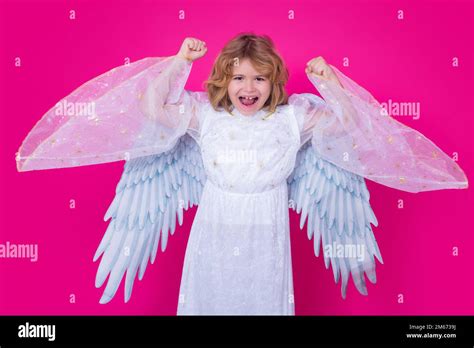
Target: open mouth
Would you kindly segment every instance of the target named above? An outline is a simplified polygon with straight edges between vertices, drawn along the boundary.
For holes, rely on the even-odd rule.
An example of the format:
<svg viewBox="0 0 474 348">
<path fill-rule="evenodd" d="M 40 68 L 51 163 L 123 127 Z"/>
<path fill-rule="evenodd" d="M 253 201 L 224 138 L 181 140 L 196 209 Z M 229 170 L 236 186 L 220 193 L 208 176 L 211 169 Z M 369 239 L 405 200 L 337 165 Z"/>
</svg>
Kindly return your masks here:
<svg viewBox="0 0 474 348">
<path fill-rule="evenodd" d="M 239 101 L 240 101 L 242 105 L 246 106 L 250 106 L 256 103 L 258 99 L 258 97 L 245 97 L 241 96 L 240 98 L 239 96 Z"/>
</svg>

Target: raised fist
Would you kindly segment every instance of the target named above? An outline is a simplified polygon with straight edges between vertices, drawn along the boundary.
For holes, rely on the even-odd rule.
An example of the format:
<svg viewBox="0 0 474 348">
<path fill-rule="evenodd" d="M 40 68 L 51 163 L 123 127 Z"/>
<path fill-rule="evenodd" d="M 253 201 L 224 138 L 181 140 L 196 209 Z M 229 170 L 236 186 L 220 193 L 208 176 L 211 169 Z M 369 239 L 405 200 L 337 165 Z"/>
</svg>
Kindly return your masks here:
<svg viewBox="0 0 474 348">
<path fill-rule="evenodd" d="M 318 57 L 311 59 L 307 64 L 305 72 L 308 74 L 311 74 L 316 76 L 324 80 L 333 80 L 337 77 L 336 76 L 332 69 L 322 56 L 318 56 Z"/>
<path fill-rule="evenodd" d="M 195 38 L 185 38 L 177 55 L 191 62 L 202 57 L 206 54 L 207 50 L 206 44 L 205 42 Z"/>
</svg>

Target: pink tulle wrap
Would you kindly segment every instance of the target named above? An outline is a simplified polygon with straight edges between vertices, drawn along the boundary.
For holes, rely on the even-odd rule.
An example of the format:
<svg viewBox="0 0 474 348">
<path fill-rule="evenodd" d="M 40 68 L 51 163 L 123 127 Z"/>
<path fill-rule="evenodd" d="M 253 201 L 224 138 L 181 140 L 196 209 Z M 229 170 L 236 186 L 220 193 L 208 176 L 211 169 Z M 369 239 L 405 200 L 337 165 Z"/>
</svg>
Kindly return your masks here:
<svg viewBox="0 0 474 348">
<path fill-rule="evenodd" d="M 58 103 L 44 115 L 27 136 L 17 154 L 17 166 L 19 171 L 70 167 L 110 162 L 159 153 L 171 149 L 179 138 L 185 134 L 195 120 L 196 98 L 205 93 L 188 93 L 183 89 L 193 64 L 183 59 L 174 56 L 161 58 L 146 58 L 125 66 L 120 66 L 85 83 Z M 343 87 L 333 81 L 323 80 L 313 74 L 307 76 L 325 100 L 313 94 L 292 95 L 289 101 L 299 122 L 303 123 L 302 139 L 311 137 L 314 150 L 323 158 L 344 169 L 386 186 L 410 192 L 468 187 L 467 177 L 457 163 L 419 132 L 406 126 L 392 118 L 372 95 L 331 65 Z"/>
<path fill-rule="evenodd" d="M 163 152 L 173 147 L 179 137 L 185 134 L 192 115 L 184 107 L 180 109 L 180 118 L 176 113 L 176 108 L 169 108 L 167 104 L 176 103 L 182 96 L 180 92 L 183 88 L 192 65 L 184 60 L 173 57 L 157 58 L 151 56 L 130 64 L 117 67 L 85 83 L 60 101 L 44 115 L 27 136 L 17 154 L 17 167 L 19 171 L 72 167 L 124 160 Z"/>
<path fill-rule="evenodd" d="M 312 131 L 312 146 L 321 157 L 344 169 L 386 186 L 409 192 L 415 192 L 445 189 L 460 189 L 469 187 L 466 176 L 458 164 L 421 133 L 393 119 L 374 97 L 370 93 L 346 76 L 335 67 L 330 65 L 343 87 L 336 82 L 322 79 L 315 75 L 307 75 L 325 100 L 324 112 L 319 108 L 311 108 L 312 102 L 307 100 L 306 109 L 302 109 L 308 119 L 312 114 L 318 116 Z"/>
</svg>

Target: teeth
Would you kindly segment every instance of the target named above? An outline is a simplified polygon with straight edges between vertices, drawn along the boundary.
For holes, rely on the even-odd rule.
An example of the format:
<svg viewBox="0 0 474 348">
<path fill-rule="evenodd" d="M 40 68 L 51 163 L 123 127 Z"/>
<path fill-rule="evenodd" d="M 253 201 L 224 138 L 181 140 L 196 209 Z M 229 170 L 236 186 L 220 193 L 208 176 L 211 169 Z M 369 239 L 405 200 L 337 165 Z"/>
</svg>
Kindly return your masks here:
<svg viewBox="0 0 474 348">
<path fill-rule="evenodd" d="M 256 97 L 247 97 L 243 96 L 239 98 L 249 99 L 247 100 L 258 98 Z"/>
</svg>

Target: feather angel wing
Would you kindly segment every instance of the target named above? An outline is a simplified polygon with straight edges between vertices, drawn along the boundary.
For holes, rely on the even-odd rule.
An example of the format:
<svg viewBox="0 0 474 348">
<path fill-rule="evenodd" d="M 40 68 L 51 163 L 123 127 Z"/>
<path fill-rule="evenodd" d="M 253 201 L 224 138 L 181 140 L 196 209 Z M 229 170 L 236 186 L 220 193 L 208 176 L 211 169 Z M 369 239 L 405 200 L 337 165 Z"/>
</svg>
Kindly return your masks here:
<svg viewBox="0 0 474 348">
<path fill-rule="evenodd" d="M 189 135 L 184 135 L 179 141 L 175 147 L 164 153 L 130 160 L 126 162 L 122 176 L 116 188 L 116 194 L 105 216 L 104 221 L 110 220 L 109 225 L 98 248 L 94 257 L 94 262 L 102 255 L 96 278 L 96 287 L 101 287 L 109 275 L 108 282 L 99 303 L 107 303 L 113 298 L 125 274 L 125 303 L 130 299 L 134 281 L 138 271 L 138 279 L 142 279 L 149 261 L 153 264 L 157 255 L 158 245 L 161 240 L 161 252 L 165 251 L 169 236 L 174 234 L 176 227 L 176 216 L 180 226 L 183 221 L 183 211 L 198 204 L 206 179 L 200 151 L 198 145 Z"/>
<path fill-rule="evenodd" d="M 422 134 L 393 119 L 371 94 L 337 69 L 331 65 L 340 83 L 323 79 L 315 75 L 307 76 L 325 100 L 311 93 L 294 94 L 288 98 L 300 131 L 301 148 L 298 154 L 294 171 L 288 179 L 290 207 L 300 213 L 300 229 L 307 222 L 308 238 L 314 240 L 314 251 L 317 257 L 322 247 L 326 269 L 331 264 L 336 283 L 342 278 L 341 293 L 345 299 L 350 274 L 359 293 L 367 294 L 365 274 L 372 283 L 376 282 L 375 259 L 383 262 L 371 225 L 377 226 L 378 223 L 369 201 L 370 196 L 364 178 L 368 179 L 389 187 L 413 193 L 434 190 L 468 188 L 468 182 L 466 176 L 459 165 Z"/>
<path fill-rule="evenodd" d="M 289 207 L 300 214 L 300 226 L 302 230 L 307 220 L 307 234 L 309 240 L 313 239 L 315 255 L 319 257 L 322 248 L 326 269 L 331 265 L 336 283 L 341 279 L 341 297 L 346 298 L 348 279 L 351 274 L 355 286 L 361 294 L 368 295 L 364 277 L 364 273 L 372 283 L 376 283 L 375 258 L 383 262 L 371 225 L 377 226 L 378 222 L 369 202 L 370 195 L 365 183 L 364 178 L 341 169 L 317 156 L 309 142 L 298 151 L 295 169 L 288 179 L 289 193 L 290 202 Z"/>
<path fill-rule="evenodd" d="M 168 238 L 176 229 L 176 215 L 180 226 L 183 221 L 183 211 L 198 203 L 206 179 L 198 144 L 195 139 L 199 139 L 201 108 L 208 100 L 205 92 L 187 92 L 184 87 L 193 64 L 177 56 L 145 58 L 131 64 L 117 67 L 85 83 L 60 101 L 43 116 L 26 137 L 17 154 L 17 167 L 19 171 L 72 167 L 126 160 L 122 176 L 116 188 L 116 194 L 105 216 L 110 222 L 94 257 L 94 262 L 102 255 L 96 278 L 96 287 L 102 286 L 108 276 L 108 281 L 100 302 L 107 303 L 113 298 L 125 273 L 125 301 L 129 301 L 136 273 L 141 280 L 149 260 L 154 263 L 159 243 L 162 251 L 166 249 Z"/>
</svg>

